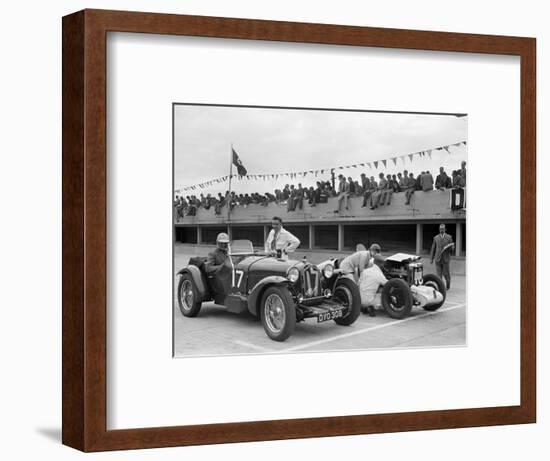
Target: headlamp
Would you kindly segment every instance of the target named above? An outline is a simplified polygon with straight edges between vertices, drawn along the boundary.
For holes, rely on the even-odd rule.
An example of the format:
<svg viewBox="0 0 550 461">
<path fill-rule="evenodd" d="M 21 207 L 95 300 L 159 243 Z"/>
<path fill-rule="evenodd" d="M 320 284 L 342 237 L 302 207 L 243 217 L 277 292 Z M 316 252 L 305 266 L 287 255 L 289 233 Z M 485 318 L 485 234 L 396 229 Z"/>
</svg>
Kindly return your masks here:
<svg viewBox="0 0 550 461">
<path fill-rule="evenodd" d="M 332 264 L 328 264 L 323 267 L 323 276 L 328 279 L 330 279 L 333 275 L 334 271 L 334 267 Z"/>
<path fill-rule="evenodd" d="M 292 267 L 288 270 L 287 275 L 288 280 L 292 283 L 294 283 L 299 280 L 299 275 L 300 275 L 299 271 L 296 267 Z"/>
</svg>

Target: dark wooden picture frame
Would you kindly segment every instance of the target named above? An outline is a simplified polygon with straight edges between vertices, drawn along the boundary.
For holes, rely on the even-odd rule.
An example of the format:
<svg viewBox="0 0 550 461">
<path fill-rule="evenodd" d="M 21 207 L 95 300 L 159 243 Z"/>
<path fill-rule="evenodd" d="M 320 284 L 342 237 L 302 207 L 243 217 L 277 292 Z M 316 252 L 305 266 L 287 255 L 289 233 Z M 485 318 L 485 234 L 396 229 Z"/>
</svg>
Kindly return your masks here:
<svg viewBox="0 0 550 461">
<path fill-rule="evenodd" d="M 95 451 L 344 435 L 479 426 L 531 423 L 536 419 L 536 90 L 536 41 L 531 38 L 404 30 L 240 19 L 96 10 L 83 10 L 63 18 L 63 364 L 63 417 L 62 439 L 64 444 L 85 451 Z M 106 163 L 106 38 L 109 31 L 308 43 L 509 55 L 519 56 L 521 61 L 521 362 L 521 403 L 517 406 L 297 419 L 119 430 L 106 430 L 106 304 L 107 218 Z"/>
</svg>

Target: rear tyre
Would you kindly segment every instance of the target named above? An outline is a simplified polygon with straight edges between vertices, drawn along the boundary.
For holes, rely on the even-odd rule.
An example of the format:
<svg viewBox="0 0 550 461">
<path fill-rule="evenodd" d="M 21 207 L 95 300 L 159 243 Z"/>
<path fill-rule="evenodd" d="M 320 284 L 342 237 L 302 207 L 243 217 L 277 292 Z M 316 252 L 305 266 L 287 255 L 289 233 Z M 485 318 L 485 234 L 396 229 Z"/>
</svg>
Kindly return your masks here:
<svg viewBox="0 0 550 461">
<path fill-rule="evenodd" d="M 285 341 L 294 331 L 296 323 L 296 308 L 289 290 L 284 286 L 271 286 L 266 289 L 262 297 L 260 307 L 260 316 L 263 328 L 269 338 L 275 341 Z"/>
<path fill-rule="evenodd" d="M 402 319 L 408 316 L 412 310 L 413 300 L 409 285 L 403 280 L 398 278 L 394 278 L 387 281 L 382 290 L 381 297 L 382 305 L 391 318 L 398 319 Z"/>
<path fill-rule="evenodd" d="M 177 294 L 179 307 L 182 314 L 187 317 L 196 317 L 200 311 L 202 303 L 198 298 L 198 291 L 192 277 L 187 273 L 182 274 L 178 283 L 178 287 Z"/>
<path fill-rule="evenodd" d="M 435 289 L 441 293 L 443 297 L 443 299 L 440 303 L 426 306 L 423 308 L 428 311 L 435 311 L 441 307 L 444 303 L 446 299 L 446 286 L 444 282 L 440 277 L 435 274 L 427 274 L 423 276 L 423 286 L 429 286 Z"/>
<path fill-rule="evenodd" d="M 341 278 L 337 281 L 333 296 L 336 301 L 348 307 L 347 313 L 342 317 L 334 319 L 335 323 L 342 326 L 351 326 L 357 319 L 361 312 L 361 300 L 359 288 L 355 282 L 347 278 Z"/>
</svg>

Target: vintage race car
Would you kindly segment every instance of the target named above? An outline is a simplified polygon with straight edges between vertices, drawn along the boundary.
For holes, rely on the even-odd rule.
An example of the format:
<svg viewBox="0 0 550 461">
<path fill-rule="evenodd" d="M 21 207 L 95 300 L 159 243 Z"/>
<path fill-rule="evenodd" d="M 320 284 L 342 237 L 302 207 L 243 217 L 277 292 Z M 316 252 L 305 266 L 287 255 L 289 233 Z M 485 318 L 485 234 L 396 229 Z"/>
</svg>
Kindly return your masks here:
<svg viewBox="0 0 550 461">
<path fill-rule="evenodd" d="M 197 317 L 203 302 L 212 301 L 234 313 L 249 312 L 259 318 L 267 335 L 275 341 L 285 341 L 294 331 L 296 323 L 309 318 L 316 318 L 318 323 L 332 320 L 339 325 L 348 326 L 355 322 L 360 314 L 361 304 L 359 289 L 353 281 L 334 275 L 334 267 L 326 264 L 322 270 L 305 260 L 297 261 L 255 252 L 251 242 L 247 240 L 240 240 L 229 243 L 227 262 L 212 274 L 205 265 L 206 258 L 192 258 L 187 266 L 178 271 L 179 278 L 177 292 L 178 303 L 182 314 L 187 317 Z"/>
<path fill-rule="evenodd" d="M 414 306 L 421 307 L 428 311 L 436 311 L 444 304 L 446 297 L 446 286 L 442 279 L 435 274 L 424 274 L 422 261 L 420 256 L 401 253 L 397 253 L 385 259 L 381 267 L 382 271 L 388 280 L 382 290 L 381 297 L 382 305 L 392 318 L 401 319 L 409 315 Z"/>
<path fill-rule="evenodd" d="M 428 311 L 434 311 L 438 309 L 444 304 L 446 297 L 446 286 L 442 279 L 434 274 L 424 274 L 422 261 L 420 256 L 401 253 L 400 252 L 377 262 L 388 281 L 381 289 L 381 300 L 382 306 L 391 317 L 397 319 L 403 319 L 409 315 L 413 307 L 421 307 Z M 321 269 L 327 264 L 334 265 L 336 275 L 339 271 L 339 265 L 344 258 L 331 258 L 318 265 Z"/>
</svg>

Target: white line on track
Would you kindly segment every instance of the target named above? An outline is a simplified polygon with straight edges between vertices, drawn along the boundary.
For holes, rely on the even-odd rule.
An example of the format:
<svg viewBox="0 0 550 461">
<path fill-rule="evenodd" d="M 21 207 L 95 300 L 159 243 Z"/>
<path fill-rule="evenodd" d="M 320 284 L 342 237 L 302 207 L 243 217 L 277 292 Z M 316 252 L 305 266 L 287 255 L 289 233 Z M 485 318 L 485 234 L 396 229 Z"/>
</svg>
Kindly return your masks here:
<svg viewBox="0 0 550 461">
<path fill-rule="evenodd" d="M 260 346 L 246 342 L 247 341 L 237 340 L 233 340 L 232 342 L 239 345 L 253 349 L 254 349 L 261 352 L 274 352 L 274 350 Z"/>
<path fill-rule="evenodd" d="M 450 307 L 444 308 L 434 312 L 428 312 L 416 316 L 390 322 L 354 331 L 323 339 L 292 347 L 276 351 L 279 353 L 291 352 L 319 345 L 337 340 L 363 334 L 372 331 L 397 325 L 407 322 L 433 315 L 437 315 L 444 312 L 465 307 L 467 304 L 460 304 Z"/>
</svg>

